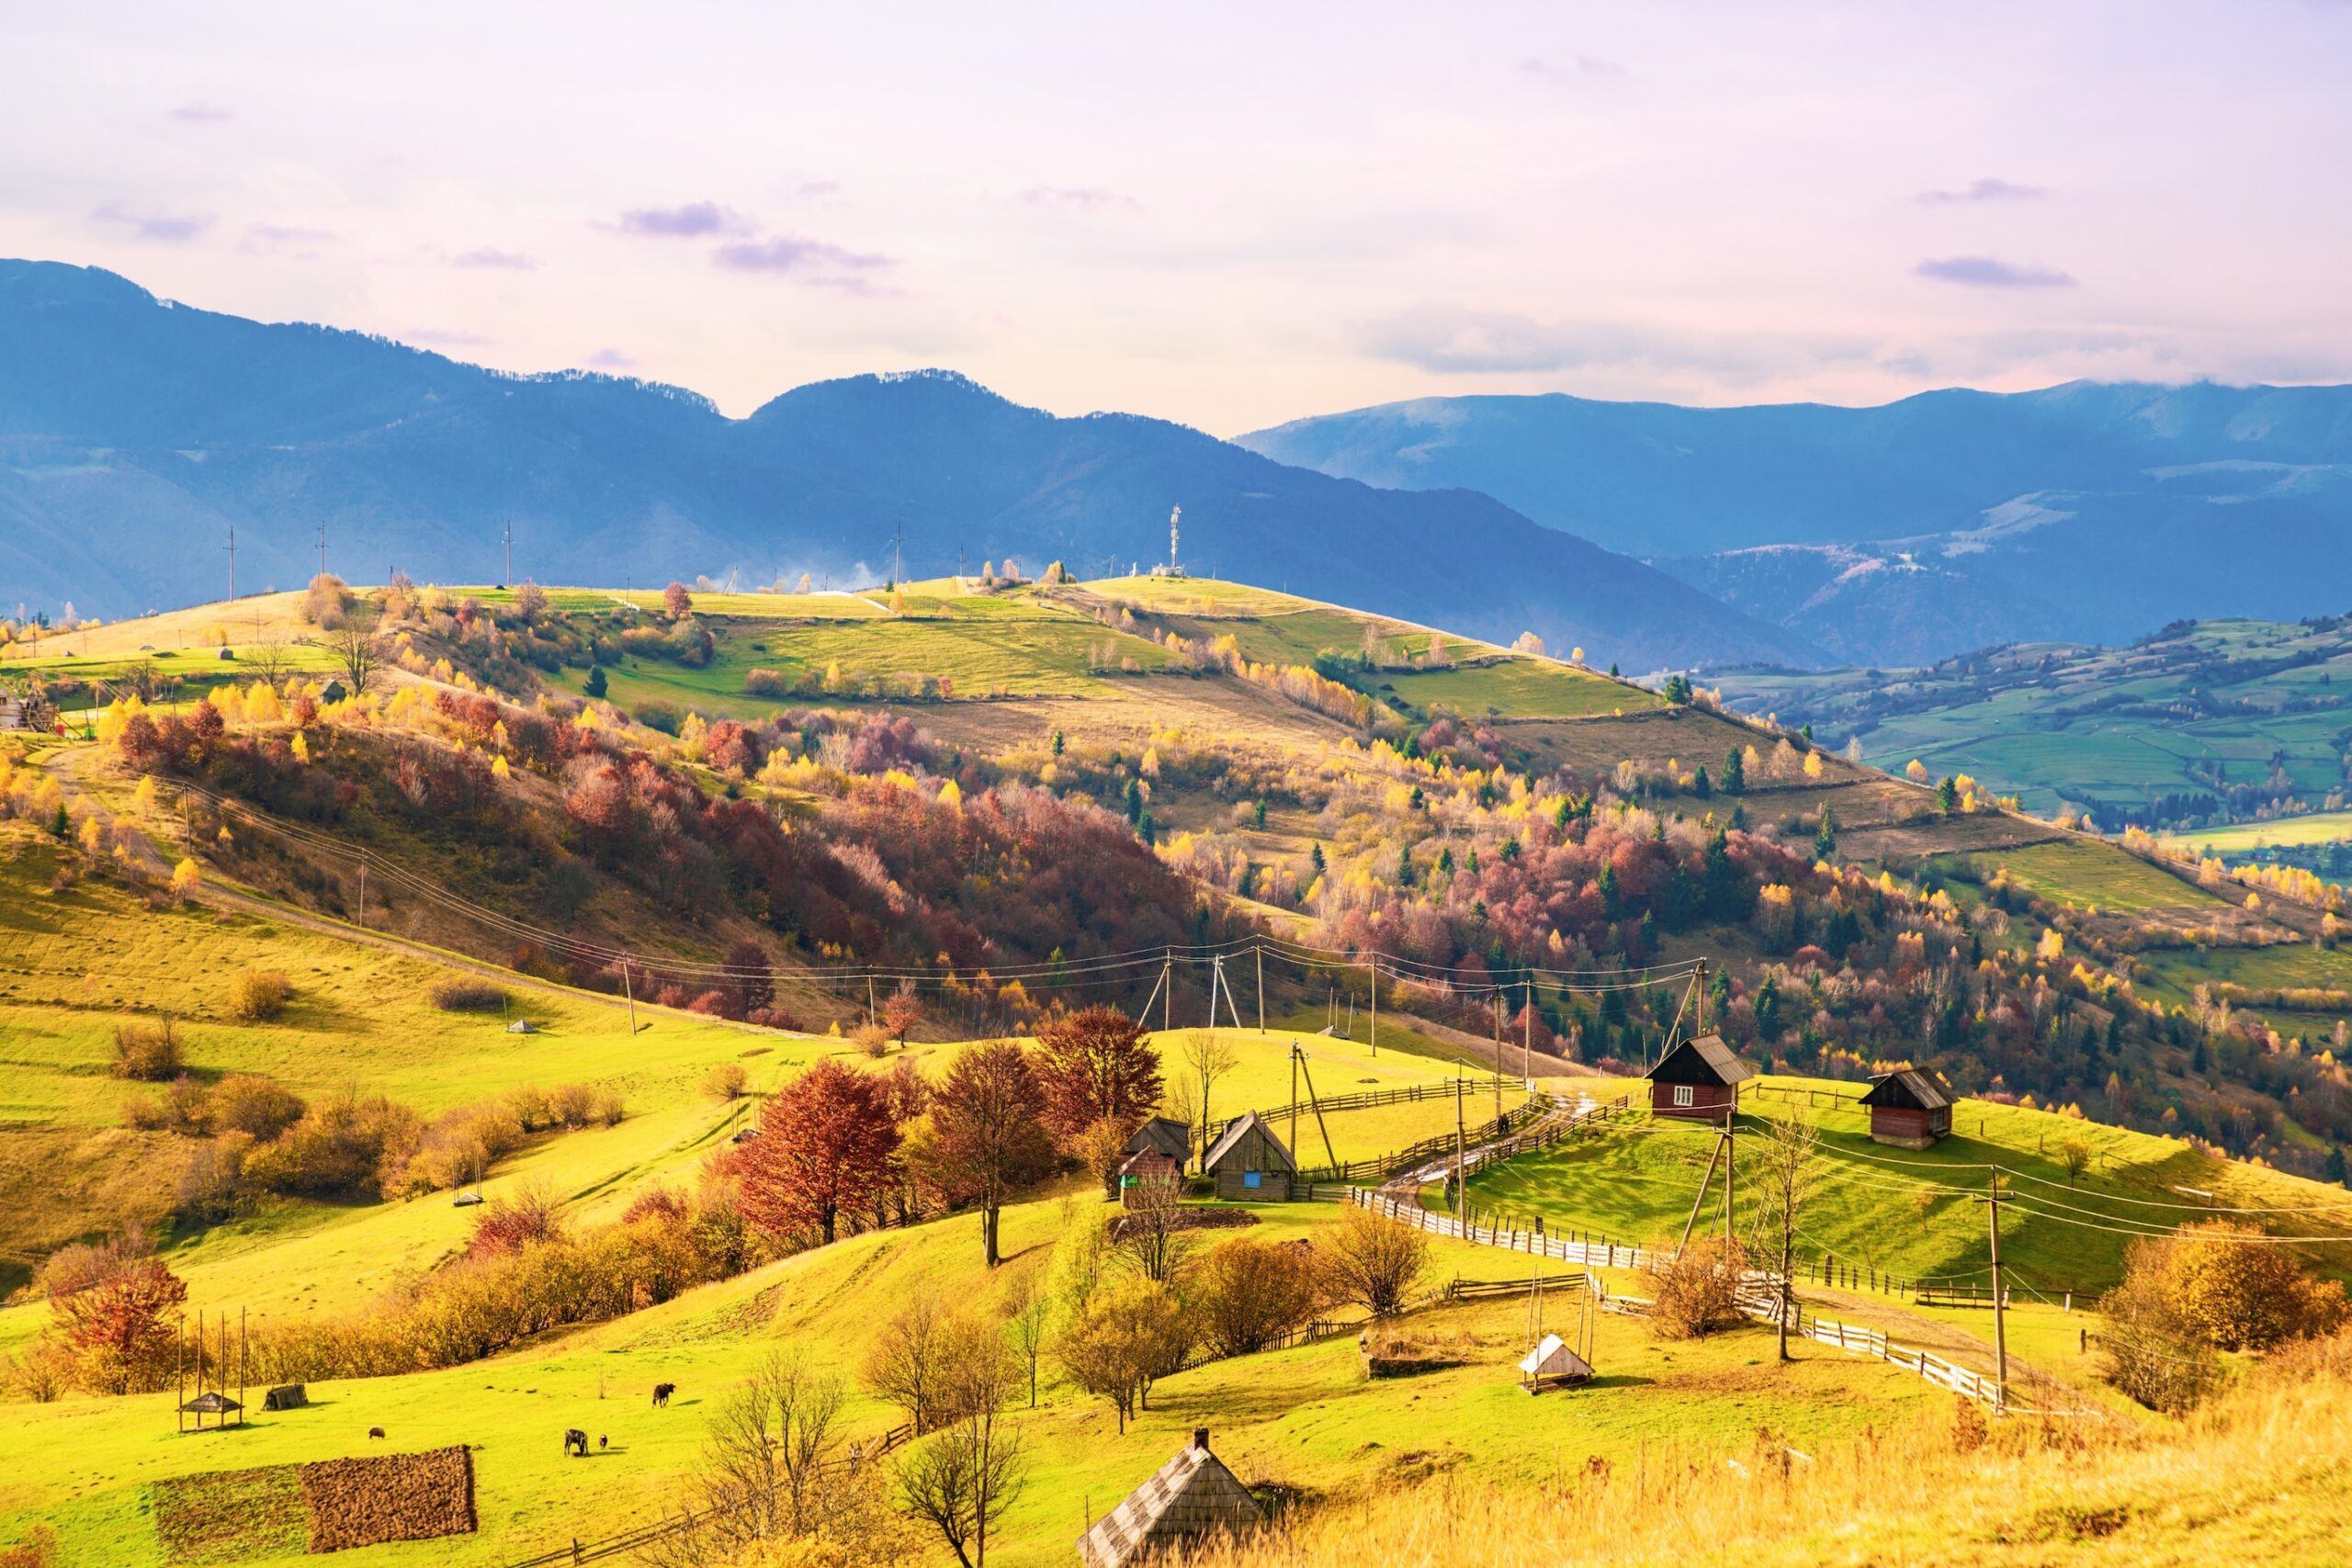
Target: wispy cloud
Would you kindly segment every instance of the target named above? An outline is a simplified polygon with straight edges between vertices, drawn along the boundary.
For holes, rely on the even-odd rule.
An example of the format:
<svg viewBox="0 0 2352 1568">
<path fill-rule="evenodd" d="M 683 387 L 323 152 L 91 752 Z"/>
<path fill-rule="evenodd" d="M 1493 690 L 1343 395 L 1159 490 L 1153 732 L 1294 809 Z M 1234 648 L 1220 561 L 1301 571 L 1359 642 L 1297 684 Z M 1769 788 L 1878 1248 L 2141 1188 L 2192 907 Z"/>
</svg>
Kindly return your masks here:
<svg viewBox="0 0 2352 1568">
<path fill-rule="evenodd" d="M 1141 204 L 1134 197 L 1104 187 L 1067 187 L 1046 186 L 1034 186 L 1020 193 L 1017 199 L 1023 205 L 1035 209 L 1092 215 L 1118 211 L 1140 211 Z"/>
<path fill-rule="evenodd" d="M 657 238 L 687 238 L 747 234 L 753 229 L 751 220 L 721 204 L 705 200 L 670 208 L 647 208 L 626 210 L 613 227 L 625 233 Z"/>
<path fill-rule="evenodd" d="M 311 250 L 338 238 L 333 231 L 314 227 L 271 223 L 251 223 L 244 230 L 242 248 L 248 251 Z"/>
<path fill-rule="evenodd" d="M 170 118 L 186 123 L 218 123 L 229 121 L 233 118 L 232 111 L 224 107 L 202 101 L 192 101 L 174 107 L 167 112 Z"/>
<path fill-rule="evenodd" d="M 152 209 L 139 209 L 119 200 L 107 202 L 93 209 L 89 216 L 92 222 L 128 233 L 138 239 L 170 243 L 182 243 L 197 239 L 215 224 L 214 216 L 205 213 L 174 213 Z"/>
<path fill-rule="evenodd" d="M 2028 265 L 2014 264 L 1984 255 L 1924 259 L 1912 269 L 1916 276 L 1931 280 L 1981 288 L 2068 288 L 2077 283 L 2072 276 L 2061 270 Z"/>
<path fill-rule="evenodd" d="M 1555 83 L 1620 77 L 1627 74 L 1623 67 L 1604 59 L 1572 51 L 1564 57 L 1549 59 L 1530 57 L 1521 62 L 1517 69 L 1522 74 Z"/>
<path fill-rule="evenodd" d="M 589 356 L 586 363 L 591 367 L 611 370 L 624 370 L 636 367 L 638 362 L 633 356 L 615 349 L 607 348 L 597 351 Z"/>
<path fill-rule="evenodd" d="M 1361 333 L 1363 349 L 1377 357 L 1442 374 L 1527 374 L 1600 367 L 1640 367 L 1659 371 L 1700 371 L 1734 384 L 1767 378 L 1796 361 L 1823 365 L 1864 362 L 1880 351 L 1873 341 L 1853 337 L 1691 332 L 1616 321 L 1542 321 L 1521 315 L 1430 308 L 1403 311 L 1373 322 Z"/>
<path fill-rule="evenodd" d="M 450 265 L 461 268 L 528 271 L 537 269 L 537 262 L 526 254 L 483 247 L 455 255 L 448 260 Z"/>
<path fill-rule="evenodd" d="M 802 282 L 859 293 L 872 292 L 870 276 L 896 265 L 892 258 L 878 254 L 854 252 L 829 243 L 785 233 L 759 241 L 741 241 L 719 246 L 713 254 L 714 265 L 731 270 L 789 276 Z"/>
<path fill-rule="evenodd" d="M 1931 189 L 1919 192 L 1915 199 L 1923 204 L 1937 205 L 2029 201 L 2044 199 L 2052 194 L 2047 187 L 2013 182 L 1995 177 L 1983 177 L 1960 189 Z"/>
</svg>

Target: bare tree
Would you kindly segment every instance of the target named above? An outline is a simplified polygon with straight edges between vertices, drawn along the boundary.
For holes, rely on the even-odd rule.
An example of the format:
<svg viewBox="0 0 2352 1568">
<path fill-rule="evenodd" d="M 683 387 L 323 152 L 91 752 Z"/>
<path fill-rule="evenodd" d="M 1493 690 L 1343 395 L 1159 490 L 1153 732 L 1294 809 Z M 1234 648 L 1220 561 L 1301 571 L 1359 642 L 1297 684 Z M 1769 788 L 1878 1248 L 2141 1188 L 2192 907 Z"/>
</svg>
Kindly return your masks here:
<svg viewBox="0 0 2352 1568">
<path fill-rule="evenodd" d="M 853 1468 L 843 1464 L 839 1427 L 844 1393 L 839 1378 L 812 1371 L 795 1353 L 773 1353 L 746 1382 L 725 1394 L 710 1422 L 704 1467 L 693 1488 L 689 1527 L 659 1543 L 654 1554 L 665 1563 L 702 1563 L 733 1557 L 752 1542 L 818 1536 L 854 1537 L 860 1532 Z"/>
<path fill-rule="evenodd" d="M 1238 1055 L 1234 1043 L 1211 1032 L 1193 1032 L 1186 1036 L 1182 1051 L 1192 1078 L 1198 1086 L 1197 1111 L 1205 1146 L 1205 1132 L 1210 1117 L 1211 1097 L 1215 1082 L 1238 1066 Z M 1200 1152 L 1204 1159 L 1207 1151 L 1204 1145 Z"/>
<path fill-rule="evenodd" d="M 1182 1189 L 1175 1180 L 1147 1177 L 1127 1191 L 1124 1213 L 1114 1222 L 1119 1256 L 1135 1272 L 1161 1284 L 1173 1283 L 1191 1250 L 1187 1224 L 1190 1218 L 1182 1206 Z"/>
<path fill-rule="evenodd" d="M 1378 1316 L 1393 1315 L 1404 1309 L 1409 1294 L 1427 1267 L 1429 1246 L 1425 1233 L 1369 1209 L 1351 1205 L 1317 1238 L 1326 1299 L 1358 1303 Z"/>
<path fill-rule="evenodd" d="M 289 668 L 290 657 L 285 641 L 281 637 L 270 636 L 249 646 L 245 658 L 247 663 L 265 682 L 274 687 L 279 684 Z"/>
<path fill-rule="evenodd" d="M 899 1495 L 907 1514 L 935 1528 L 965 1568 L 985 1568 L 989 1524 L 1020 1495 L 1025 1477 L 1021 1437 L 1002 1416 L 1022 1373 L 1011 1348 L 992 1331 L 958 1337 L 957 1353 L 950 1372 L 948 1399 L 956 1413 L 952 1423 L 912 1451 L 899 1468 Z"/>
<path fill-rule="evenodd" d="M 326 646 L 337 662 L 351 696 L 364 696 L 379 671 L 383 659 L 384 646 L 381 639 L 372 631 L 347 625 L 332 632 L 326 639 Z"/>
<path fill-rule="evenodd" d="M 932 1429 L 946 1418 L 956 1336 L 951 1319 L 930 1295 L 917 1295 L 884 1325 L 868 1348 L 863 1367 L 864 1381 L 875 1393 L 903 1409 L 917 1434 Z"/>
<path fill-rule="evenodd" d="M 1788 1341 L 1795 1309 L 1792 1280 L 1793 1243 L 1803 1213 L 1818 1189 L 1821 1176 L 1817 1126 L 1794 1116 L 1768 1119 L 1763 1135 L 1751 1141 L 1749 1190 L 1760 1196 L 1754 1221 L 1759 1236 L 1777 1257 L 1779 1305 L 1778 1354 L 1781 1360 L 1789 1360 Z"/>
<path fill-rule="evenodd" d="M 1005 1330 L 1008 1340 L 1025 1366 L 1028 1385 L 1027 1404 L 1034 1409 L 1036 1404 L 1039 1363 L 1050 1339 L 1054 1311 L 1053 1298 L 1043 1287 L 1037 1268 L 1023 1268 L 1012 1277 L 1002 1297 L 1006 1311 Z"/>
</svg>

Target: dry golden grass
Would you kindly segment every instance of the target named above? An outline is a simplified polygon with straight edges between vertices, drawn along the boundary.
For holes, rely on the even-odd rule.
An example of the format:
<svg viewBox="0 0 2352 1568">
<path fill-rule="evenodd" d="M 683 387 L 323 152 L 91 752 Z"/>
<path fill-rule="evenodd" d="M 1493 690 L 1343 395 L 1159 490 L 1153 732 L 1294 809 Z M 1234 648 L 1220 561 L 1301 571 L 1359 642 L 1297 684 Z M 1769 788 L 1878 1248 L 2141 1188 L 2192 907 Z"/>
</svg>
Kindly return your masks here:
<svg viewBox="0 0 2352 1568">
<path fill-rule="evenodd" d="M 1186 1560 L 1194 1568 L 1353 1568 L 1375 1541 L 1385 1568 L 1557 1568 L 1584 1563 L 1792 1568 L 1805 1565 L 2068 1568 L 2073 1565 L 2343 1564 L 2352 1535 L 2352 1472 L 2340 1459 L 2352 1437 L 2352 1336 L 2290 1351 L 2186 1426 L 2001 1421 L 1990 1432 L 1965 1416 L 1790 1461 L 1767 1433 L 1745 1452 L 1655 1450 L 1634 1465 L 1589 1471 L 1564 1453 L 1561 1473 L 1539 1492 L 1504 1490 L 1453 1479 L 1303 1512 L 1294 1528 L 1215 1547 Z"/>
</svg>

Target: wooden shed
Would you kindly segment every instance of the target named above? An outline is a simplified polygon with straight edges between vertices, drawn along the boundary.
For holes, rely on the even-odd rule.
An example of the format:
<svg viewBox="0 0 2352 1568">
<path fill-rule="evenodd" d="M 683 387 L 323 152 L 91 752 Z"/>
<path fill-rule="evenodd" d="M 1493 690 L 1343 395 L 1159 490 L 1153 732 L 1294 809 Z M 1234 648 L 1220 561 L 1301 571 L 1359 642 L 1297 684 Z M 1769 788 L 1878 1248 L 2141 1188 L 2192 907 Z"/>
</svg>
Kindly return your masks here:
<svg viewBox="0 0 2352 1568">
<path fill-rule="evenodd" d="M 1261 1522 L 1262 1513 L 1255 1498 L 1227 1466 L 1209 1450 L 1207 1427 L 1196 1427 L 1191 1443 L 1100 1520 L 1094 1521 L 1078 1540 L 1079 1554 L 1085 1568 L 1124 1568 L 1172 1550 L 1196 1544 L 1220 1534 L 1237 1535 Z"/>
<path fill-rule="evenodd" d="M 1129 1137 L 1125 1145 L 1125 1151 L 1130 1156 L 1150 1149 L 1166 1156 L 1181 1165 L 1190 1158 L 1192 1128 L 1186 1122 L 1164 1116 L 1154 1116 L 1142 1122 Z"/>
<path fill-rule="evenodd" d="M 1214 1179 L 1216 1193 L 1220 1199 L 1267 1201 L 1289 1201 L 1296 1166 L 1290 1153 L 1254 1112 L 1247 1112 L 1231 1123 L 1205 1158 L 1204 1168 Z"/>
<path fill-rule="evenodd" d="M 1133 1207 L 1145 1189 L 1154 1186 L 1177 1190 L 1180 1196 L 1184 1183 L 1183 1168 L 1181 1161 L 1155 1148 L 1147 1147 L 1130 1155 L 1118 1168 L 1117 1182 L 1122 1206 Z"/>
<path fill-rule="evenodd" d="M 1910 1149 L 1926 1149 L 1951 1134 L 1954 1092 L 1935 1070 L 1908 1067 L 1873 1076 L 1871 1089 L 1860 1101 L 1870 1110 L 1870 1136 L 1873 1142 Z"/>
<path fill-rule="evenodd" d="M 1668 1053 L 1646 1075 L 1652 1085 L 1652 1109 L 1655 1115 L 1724 1122 L 1737 1108 L 1737 1085 L 1755 1075 L 1719 1036 L 1708 1035 L 1687 1040 Z"/>
</svg>

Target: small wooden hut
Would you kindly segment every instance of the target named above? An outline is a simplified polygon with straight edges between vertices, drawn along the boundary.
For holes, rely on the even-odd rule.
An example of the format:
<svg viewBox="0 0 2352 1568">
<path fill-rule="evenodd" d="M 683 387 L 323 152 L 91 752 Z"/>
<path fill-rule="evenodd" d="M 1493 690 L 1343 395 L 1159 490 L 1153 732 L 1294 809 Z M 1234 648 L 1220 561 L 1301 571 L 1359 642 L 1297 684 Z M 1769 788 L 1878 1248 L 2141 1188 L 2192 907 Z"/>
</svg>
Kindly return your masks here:
<svg viewBox="0 0 2352 1568">
<path fill-rule="evenodd" d="M 1181 1165 L 1190 1158 L 1192 1128 L 1186 1122 L 1164 1116 L 1154 1116 L 1142 1122 L 1129 1137 L 1125 1145 L 1125 1153 L 1132 1156 L 1149 1150 L 1164 1155 Z"/>
<path fill-rule="evenodd" d="M 1558 1335 L 1545 1335 L 1534 1349 L 1519 1363 L 1521 1390 L 1531 1393 L 1587 1382 L 1593 1376 L 1594 1368 Z"/>
<path fill-rule="evenodd" d="M 1720 1037 L 1713 1034 L 1687 1040 L 1668 1053 L 1646 1075 L 1652 1085 L 1652 1109 L 1654 1115 L 1723 1122 L 1737 1110 L 1738 1085 L 1755 1075 Z"/>
<path fill-rule="evenodd" d="M 1231 1123 L 1204 1159 L 1205 1171 L 1214 1179 L 1216 1196 L 1220 1199 L 1263 1201 L 1288 1201 L 1297 1167 L 1290 1152 L 1254 1112 L 1247 1112 Z"/>
<path fill-rule="evenodd" d="M 1860 1102 L 1870 1109 L 1870 1136 L 1873 1142 L 1915 1150 L 1928 1148 L 1951 1134 L 1952 1108 L 1956 1096 L 1939 1074 L 1931 1069 L 1908 1067 L 1873 1076 L 1871 1087 Z"/>
<path fill-rule="evenodd" d="M 1210 1451 L 1208 1428 L 1196 1427 L 1190 1444 L 1101 1519 L 1092 1522 L 1076 1544 L 1085 1568 L 1125 1568 L 1169 1550 L 1200 1542 L 1219 1533 L 1238 1534 L 1261 1522 L 1262 1513 L 1255 1498 L 1227 1466 Z"/>
<path fill-rule="evenodd" d="M 1173 1189 L 1181 1195 L 1184 1180 L 1182 1162 L 1158 1149 L 1147 1147 L 1130 1155 L 1118 1168 L 1117 1183 L 1123 1207 L 1134 1207 L 1147 1190 L 1152 1188 Z"/>
</svg>

